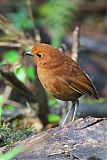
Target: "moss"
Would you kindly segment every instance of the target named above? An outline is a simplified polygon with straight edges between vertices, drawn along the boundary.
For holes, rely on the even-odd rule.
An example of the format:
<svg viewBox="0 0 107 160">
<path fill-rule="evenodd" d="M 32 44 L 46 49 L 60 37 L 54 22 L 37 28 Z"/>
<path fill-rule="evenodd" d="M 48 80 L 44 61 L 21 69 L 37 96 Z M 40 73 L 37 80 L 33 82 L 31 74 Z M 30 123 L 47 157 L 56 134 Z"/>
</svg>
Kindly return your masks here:
<svg viewBox="0 0 107 160">
<path fill-rule="evenodd" d="M 18 140 L 23 140 L 27 138 L 33 136 L 31 135 L 35 135 L 38 133 L 35 131 L 30 130 L 32 129 L 26 129 L 22 130 L 16 129 L 4 128 L 0 128 L 0 147 L 7 145 L 11 145 L 15 142 L 20 141 Z"/>
</svg>

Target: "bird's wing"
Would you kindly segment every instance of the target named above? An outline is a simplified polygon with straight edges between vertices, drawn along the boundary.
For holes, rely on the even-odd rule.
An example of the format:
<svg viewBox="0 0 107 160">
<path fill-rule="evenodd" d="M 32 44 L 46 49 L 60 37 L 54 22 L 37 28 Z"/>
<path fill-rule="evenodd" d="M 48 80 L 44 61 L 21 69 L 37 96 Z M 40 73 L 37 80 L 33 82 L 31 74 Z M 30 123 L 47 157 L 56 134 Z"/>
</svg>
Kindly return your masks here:
<svg viewBox="0 0 107 160">
<path fill-rule="evenodd" d="M 58 76 L 58 80 L 59 79 L 64 83 L 70 87 L 74 90 L 81 94 L 87 94 L 91 96 L 93 96 L 98 99 L 97 92 L 92 82 L 86 73 L 80 68 L 76 62 L 72 62 L 73 64 L 74 65 L 69 65 L 69 62 L 68 65 L 66 63 L 65 69 L 60 73 L 62 74 L 58 74 L 61 76 Z"/>
</svg>

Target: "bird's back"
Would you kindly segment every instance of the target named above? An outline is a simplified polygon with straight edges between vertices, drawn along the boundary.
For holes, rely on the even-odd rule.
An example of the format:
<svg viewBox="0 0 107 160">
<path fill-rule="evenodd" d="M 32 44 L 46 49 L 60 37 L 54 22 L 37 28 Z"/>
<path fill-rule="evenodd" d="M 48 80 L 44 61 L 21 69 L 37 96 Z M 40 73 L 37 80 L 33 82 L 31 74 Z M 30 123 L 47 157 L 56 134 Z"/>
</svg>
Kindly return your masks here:
<svg viewBox="0 0 107 160">
<path fill-rule="evenodd" d="M 93 83 L 92 82 L 88 75 L 85 72 L 78 64 L 78 63 L 74 61 L 68 57 L 66 56 L 64 60 L 64 62 L 62 66 L 63 70 L 58 69 L 56 70 L 56 74 L 60 80 L 67 84 L 67 85 L 78 93 L 92 96 L 98 99 L 98 95 Z"/>
</svg>

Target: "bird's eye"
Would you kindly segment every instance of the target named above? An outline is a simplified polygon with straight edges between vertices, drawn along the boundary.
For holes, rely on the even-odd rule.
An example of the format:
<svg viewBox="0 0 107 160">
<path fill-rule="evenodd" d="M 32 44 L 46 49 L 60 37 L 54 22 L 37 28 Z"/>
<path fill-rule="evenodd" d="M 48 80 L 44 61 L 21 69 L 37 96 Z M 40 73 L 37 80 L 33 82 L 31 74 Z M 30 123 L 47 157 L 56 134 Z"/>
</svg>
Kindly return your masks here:
<svg viewBox="0 0 107 160">
<path fill-rule="evenodd" d="M 40 58 L 42 58 L 42 53 L 37 53 L 37 56 Z"/>
</svg>

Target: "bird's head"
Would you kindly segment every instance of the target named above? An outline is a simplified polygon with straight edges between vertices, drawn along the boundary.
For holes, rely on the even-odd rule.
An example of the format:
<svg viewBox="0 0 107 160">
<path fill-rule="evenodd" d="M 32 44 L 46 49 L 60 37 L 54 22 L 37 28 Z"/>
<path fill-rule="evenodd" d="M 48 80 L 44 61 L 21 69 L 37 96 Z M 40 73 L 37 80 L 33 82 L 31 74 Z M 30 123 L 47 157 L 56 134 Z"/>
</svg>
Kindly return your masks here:
<svg viewBox="0 0 107 160">
<path fill-rule="evenodd" d="M 52 66 L 56 66 L 62 64 L 62 60 L 61 58 L 63 55 L 60 51 L 55 48 L 54 49 L 51 45 L 40 43 L 41 44 L 36 44 L 31 50 L 31 51 L 24 53 L 27 55 L 33 56 L 34 58 L 35 63 L 36 61 L 37 67 L 51 68 Z"/>
</svg>

